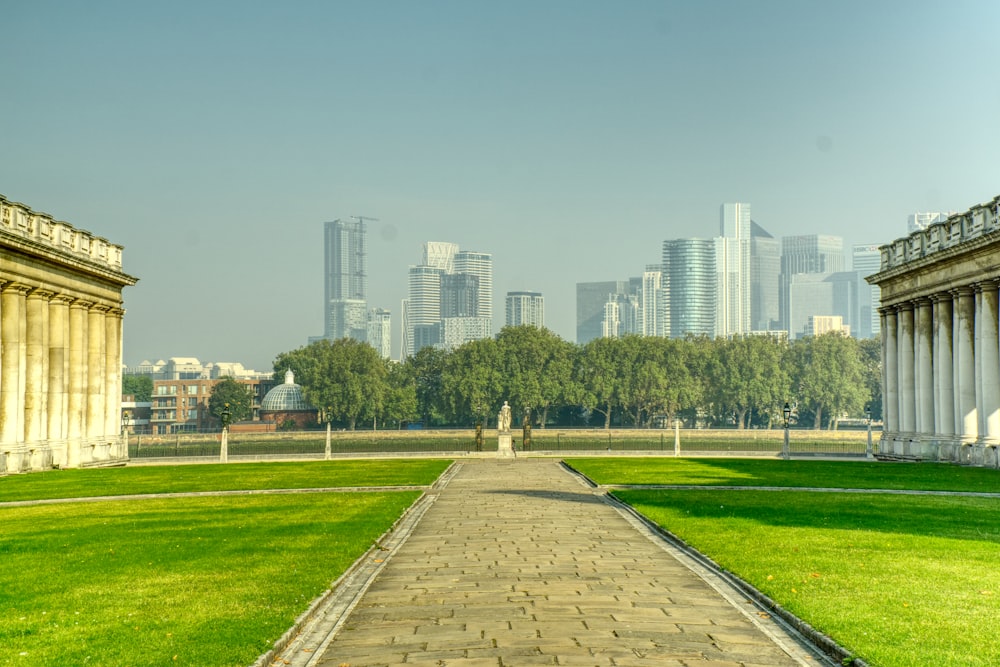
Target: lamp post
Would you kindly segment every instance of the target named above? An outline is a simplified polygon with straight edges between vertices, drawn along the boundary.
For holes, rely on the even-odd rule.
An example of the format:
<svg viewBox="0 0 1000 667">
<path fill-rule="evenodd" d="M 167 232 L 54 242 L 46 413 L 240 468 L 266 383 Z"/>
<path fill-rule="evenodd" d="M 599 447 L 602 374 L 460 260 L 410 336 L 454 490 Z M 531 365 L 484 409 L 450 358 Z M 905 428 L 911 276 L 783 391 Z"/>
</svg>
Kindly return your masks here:
<svg viewBox="0 0 1000 667">
<path fill-rule="evenodd" d="M 122 412 L 121 418 L 122 430 L 122 436 L 126 457 L 128 454 L 128 430 L 130 423 L 131 415 L 127 410 Z"/>
<path fill-rule="evenodd" d="M 784 427 L 783 439 L 782 458 L 786 460 L 790 459 L 789 434 L 789 422 L 791 414 L 791 409 L 788 402 L 785 402 L 782 410 Z"/>
<path fill-rule="evenodd" d="M 331 460 L 331 423 L 332 407 L 328 406 L 325 411 L 326 423 L 326 436 L 324 456 L 325 460 Z"/>
<path fill-rule="evenodd" d="M 870 460 L 874 459 L 873 452 L 872 427 L 872 415 L 870 407 L 865 410 L 867 436 L 866 453 L 866 458 Z"/>
<path fill-rule="evenodd" d="M 221 413 L 221 419 L 223 428 L 221 436 L 220 457 L 220 463 L 228 463 L 228 437 L 229 427 L 232 417 L 230 405 L 227 401 Z"/>
</svg>

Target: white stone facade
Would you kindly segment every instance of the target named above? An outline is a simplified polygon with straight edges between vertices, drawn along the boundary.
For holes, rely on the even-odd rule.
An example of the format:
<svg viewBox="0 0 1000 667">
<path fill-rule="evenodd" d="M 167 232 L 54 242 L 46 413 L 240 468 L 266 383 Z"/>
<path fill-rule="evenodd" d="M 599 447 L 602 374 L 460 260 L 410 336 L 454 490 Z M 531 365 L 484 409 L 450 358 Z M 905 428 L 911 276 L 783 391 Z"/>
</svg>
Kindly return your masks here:
<svg viewBox="0 0 1000 667">
<path fill-rule="evenodd" d="M 122 247 L 0 196 L 0 431 L 0 474 L 65 467 L 117 464 L 128 459 L 120 430 L 122 323 L 122 289 L 137 280 L 122 272 Z"/>
<path fill-rule="evenodd" d="M 883 348 L 883 402 L 884 428 L 880 449 L 880 456 L 916 460 L 938 460 L 997 467 L 1000 444 L 1000 349 L 998 299 L 1000 283 L 1000 197 L 881 247 L 881 271 L 867 279 L 881 288 L 880 320 Z"/>
</svg>

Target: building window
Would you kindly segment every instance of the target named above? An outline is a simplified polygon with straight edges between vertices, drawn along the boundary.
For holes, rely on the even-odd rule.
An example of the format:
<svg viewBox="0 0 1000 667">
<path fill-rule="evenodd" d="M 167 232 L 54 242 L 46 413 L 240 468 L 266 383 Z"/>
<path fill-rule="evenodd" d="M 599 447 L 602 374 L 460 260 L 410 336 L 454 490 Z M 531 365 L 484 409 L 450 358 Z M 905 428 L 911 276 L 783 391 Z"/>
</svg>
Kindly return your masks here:
<svg viewBox="0 0 1000 667">
<path fill-rule="evenodd" d="M 187 387 L 187 391 L 188 395 L 197 395 L 198 393 L 198 389 L 199 389 L 198 385 L 190 385 Z"/>
</svg>

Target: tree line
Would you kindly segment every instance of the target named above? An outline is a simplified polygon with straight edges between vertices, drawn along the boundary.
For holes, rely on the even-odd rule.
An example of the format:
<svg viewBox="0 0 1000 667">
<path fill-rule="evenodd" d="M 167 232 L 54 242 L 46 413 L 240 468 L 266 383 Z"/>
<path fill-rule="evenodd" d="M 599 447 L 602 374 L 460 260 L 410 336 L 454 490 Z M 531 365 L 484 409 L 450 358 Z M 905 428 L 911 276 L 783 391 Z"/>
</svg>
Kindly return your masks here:
<svg viewBox="0 0 1000 667">
<path fill-rule="evenodd" d="M 513 408 L 519 424 L 526 418 L 535 426 L 648 427 L 669 425 L 678 418 L 688 426 L 767 428 L 781 425 L 783 404 L 793 405 L 796 423 L 815 428 L 834 428 L 841 416 L 881 418 L 881 365 L 879 340 L 859 340 L 835 333 L 789 341 L 774 337 L 754 335 L 728 338 L 689 337 L 682 339 L 633 336 L 594 339 L 582 345 L 567 342 L 547 329 L 531 326 L 506 327 L 494 338 L 472 341 L 450 351 L 426 347 L 400 364 L 381 358 L 371 346 L 350 339 L 324 340 L 278 355 L 274 363 L 276 383 L 292 368 L 306 399 L 320 411 L 320 420 L 353 430 L 358 427 L 395 428 L 406 422 L 420 422 L 426 427 L 462 427 L 491 423 L 506 399 Z"/>
</svg>

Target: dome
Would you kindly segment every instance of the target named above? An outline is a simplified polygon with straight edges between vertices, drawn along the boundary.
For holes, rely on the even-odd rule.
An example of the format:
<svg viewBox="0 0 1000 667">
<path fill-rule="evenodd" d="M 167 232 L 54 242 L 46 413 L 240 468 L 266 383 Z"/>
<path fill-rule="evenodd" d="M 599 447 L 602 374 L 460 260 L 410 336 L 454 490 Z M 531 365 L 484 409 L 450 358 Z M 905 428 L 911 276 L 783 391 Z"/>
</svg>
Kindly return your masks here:
<svg viewBox="0 0 1000 667">
<path fill-rule="evenodd" d="M 287 370 L 284 383 L 271 389 L 265 396 L 260 407 L 261 412 L 276 412 L 309 411 L 315 409 L 304 399 L 300 385 L 294 383 L 294 372 Z"/>
</svg>

